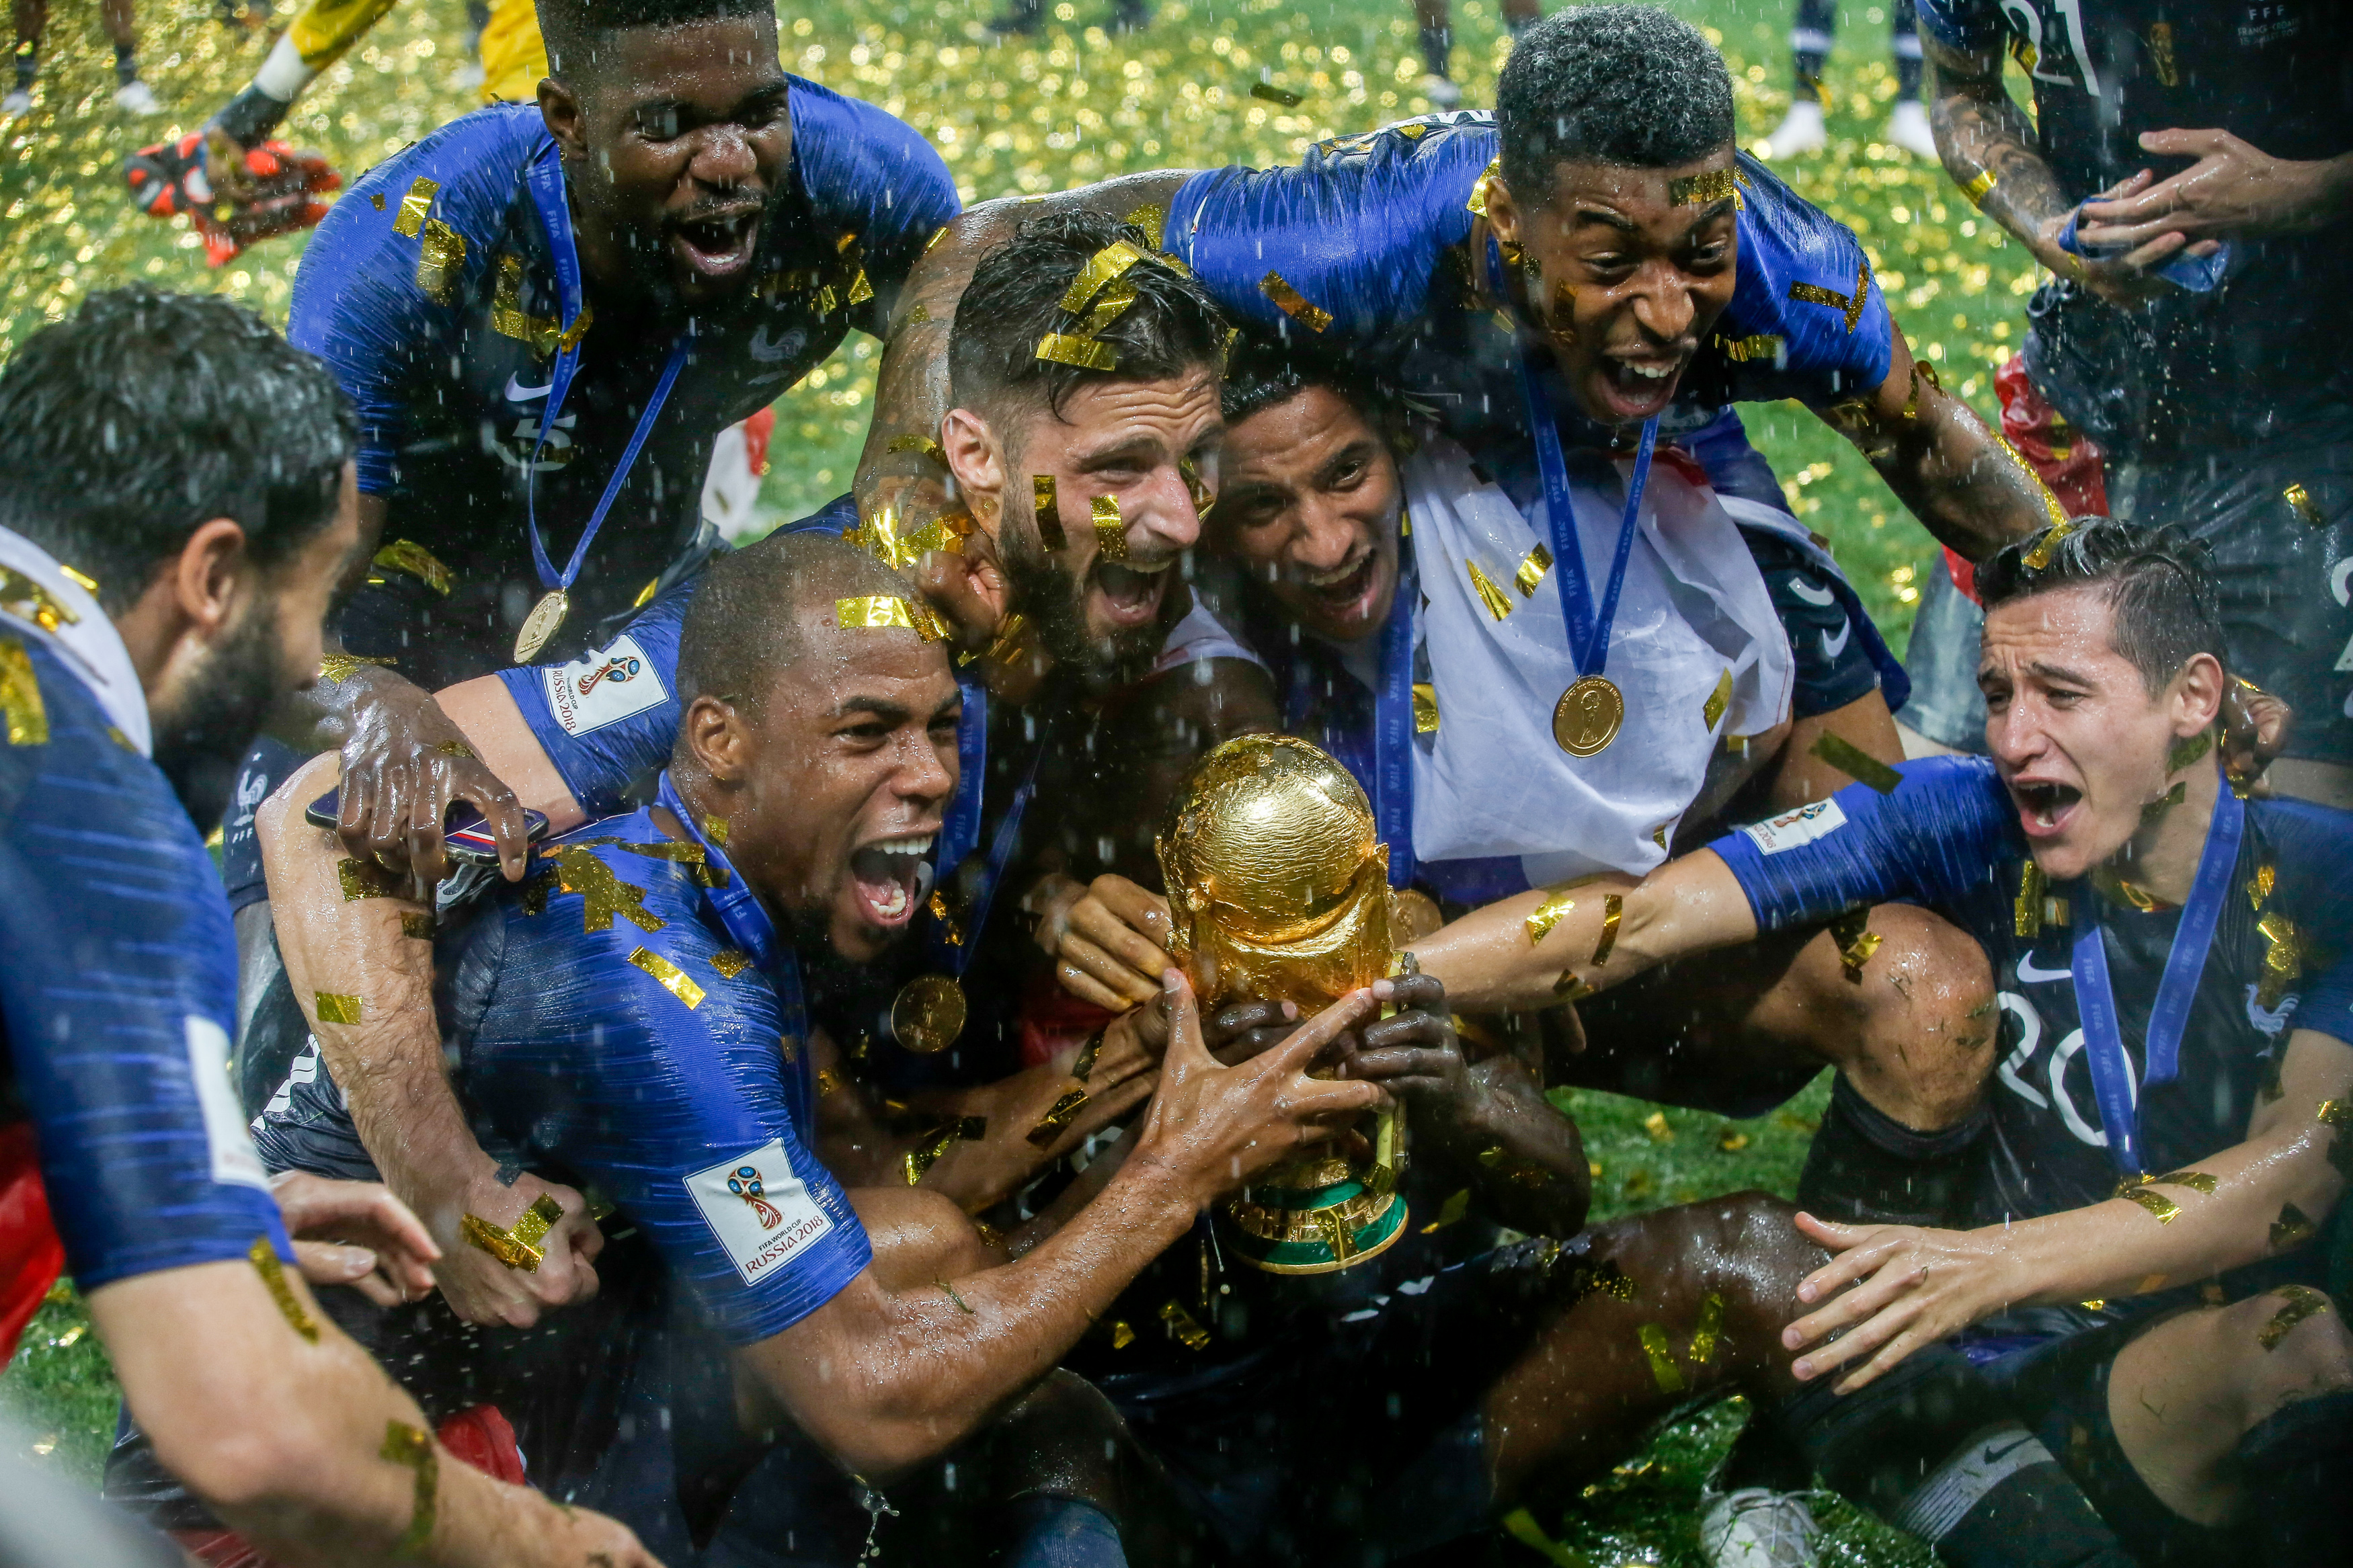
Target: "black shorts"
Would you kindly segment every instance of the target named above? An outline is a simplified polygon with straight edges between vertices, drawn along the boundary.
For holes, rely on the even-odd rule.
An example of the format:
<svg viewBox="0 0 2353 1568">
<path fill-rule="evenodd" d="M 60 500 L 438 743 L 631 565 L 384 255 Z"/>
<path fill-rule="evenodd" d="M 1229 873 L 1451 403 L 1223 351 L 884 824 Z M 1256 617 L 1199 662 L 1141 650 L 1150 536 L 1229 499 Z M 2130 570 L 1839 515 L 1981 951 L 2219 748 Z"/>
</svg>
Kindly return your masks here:
<svg viewBox="0 0 2353 1568">
<path fill-rule="evenodd" d="M 2143 526 L 2176 526 L 2206 543 L 2211 551 L 2210 578 L 2233 672 L 2290 702 L 2297 713 L 2284 755 L 2353 765 L 2353 430 L 2315 432 L 2247 450 L 2164 461 L 2111 464 L 2106 480 L 2114 514 Z"/>
<path fill-rule="evenodd" d="M 1397 1561 L 1486 1530 L 1491 1513 L 1482 1410 L 1485 1392 L 1516 1360 L 1561 1296 L 1555 1281 L 1581 1254 L 1578 1245 L 1531 1240 L 1497 1248 L 1398 1288 L 1360 1309 L 1268 1340 L 1261 1349 L 1196 1373 L 1113 1373 L 1095 1377 L 1141 1444 L 1163 1464 L 1181 1498 L 1238 1563 L 1348 1568 Z"/>
</svg>

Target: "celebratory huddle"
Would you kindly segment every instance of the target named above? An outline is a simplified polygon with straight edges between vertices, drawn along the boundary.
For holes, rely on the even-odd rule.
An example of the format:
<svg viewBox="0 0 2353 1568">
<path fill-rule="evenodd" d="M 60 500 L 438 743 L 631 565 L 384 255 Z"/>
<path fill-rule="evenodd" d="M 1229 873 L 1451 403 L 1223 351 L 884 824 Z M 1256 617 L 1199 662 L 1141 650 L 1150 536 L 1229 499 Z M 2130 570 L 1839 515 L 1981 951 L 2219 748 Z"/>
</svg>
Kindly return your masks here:
<svg viewBox="0 0 2353 1568">
<path fill-rule="evenodd" d="M 12 1337 L 62 1266 L 88 1297 L 125 1390 L 107 1495 L 205 1563 L 849 1563 L 878 1552 L 1021 1565 L 1484 1562 L 1514 1510 L 1562 1510 L 1672 1415 L 1738 1394 L 1748 1413 L 1701 1531 L 1718 1562 L 1811 1563 L 1806 1493 L 1819 1482 L 1957 1563 L 2340 1563 L 2353 1548 L 2353 1343 L 2328 1294 L 2329 1235 L 2353 1157 L 2353 816 L 2265 784 L 2287 720 L 2233 665 L 2200 552 L 2171 533 L 2075 516 L 1913 355 L 1855 237 L 1736 149 L 1731 79 L 1703 35 L 1648 6 L 1578 6 L 1521 35 L 1489 112 L 1445 112 L 1320 144 L 1300 167 L 1169 172 L 963 211 L 939 157 L 892 118 L 781 71 L 772 9 L 745 0 L 540 0 L 550 67 L 535 104 L 486 108 L 385 161 L 332 208 L 303 261 L 287 343 L 228 304 L 126 289 L 33 337 L 0 377 L 0 695 L 8 888 L 1 1321 Z M 1905 758 L 1895 722 L 1909 684 L 1823 542 L 1796 521 L 1734 405 L 1785 397 L 1816 411 L 1975 574 L 1987 755 Z M 1794 1204 L 1752 1191 L 1588 1225 L 1593 1167 L 1548 1089 L 1578 1085 L 1746 1117 L 1784 1103 L 1828 1066 L 1837 1078 Z M 856 493 L 738 551 L 700 521 L 713 441 L 830 354 L 854 325 L 887 344 Z"/>
</svg>

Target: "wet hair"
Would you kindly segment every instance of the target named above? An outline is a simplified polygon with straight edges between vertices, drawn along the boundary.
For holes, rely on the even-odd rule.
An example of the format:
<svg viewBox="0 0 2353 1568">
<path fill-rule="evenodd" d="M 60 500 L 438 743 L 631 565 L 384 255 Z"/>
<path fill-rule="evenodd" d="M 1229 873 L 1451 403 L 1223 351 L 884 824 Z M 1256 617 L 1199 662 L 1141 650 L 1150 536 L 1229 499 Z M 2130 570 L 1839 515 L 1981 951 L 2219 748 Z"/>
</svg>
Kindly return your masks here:
<svg viewBox="0 0 2353 1568">
<path fill-rule="evenodd" d="M 2189 659 L 2202 652 L 2224 660 L 2224 639 L 2205 580 L 2210 568 L 2202 547 L 2162 531 L 2142 529 L 2109 517 L 2085 516 L 2049 527 L 2003 548 L 1976 569 L 1975 584 L 1985 610 L 2060 589 L 2086 586 L 2096 589 L 2112 612 L 2111 646 L 2137 669 L 2151 698 L 2162 692 Z"/>
<path fill-rule="evenodd" d="M 743 549 L 722 554 L 705 569 L 681 627 L 676 674 L 681 708 L 705 695 L 723 700 L 756 719 L 777 679 L 807 654 L 807 617 L 832 614 L 832 599 L 873 595 L 902 596 L 916 604 L 915 590 L 896 571 L 828 530 L 781 530 Z"/>
<path fill-rule="evenodd" d="M 1327 358 L 1302 353 L 1288 345 L 1246 329 L 1235 340 L 1229 353 L 1221 392 L 1221 412 L 1229 426 L 1286 402 L 1313 388 L 1324 388 L 1376 419 L 1385 402 L 1377 385 Z"/>
<path fill-rule="evenodd" d="M 551 75 L 561 79 L 593 72 L 601 45 L 619 32 L 649 27 L 669 27 L 741 18 L 775 16 L 774 0 L 536 0 L 535 10 L 548 55 Z"/>
<path fill-rule="evenodd" d="M 1647 170 L 1688 164 L 1716 155 L 1735 140 L 1735 111 L 1730 77 L 1721 56 L 1698 29 L 1662 10 L 1649 5 L 1610 5 L 1566 7 L 1529 28 L 1515 43 L 1498 81 L 1497 106 L 1504 179 L 1525 204 L 1537 202 L 1551 190 L 1556 164 L 1572 160 Z"/>
<path fill-rule="evenodd" d="M 356 423 L 349 403 L 323 363 L 289 343 L 249 310 L 218 296 L 177 294 L 138 285 L 90 295 L 74 316 L 26 338 L 0 380 L 0 523 L 99 583 L 97 597 L 110 616 L 126 612 L 206 521 L 228 517 L 245 531 L 248 557 L 265 571 L 284 562 L 337 517 L 343 468 L 356 450 Z"/>
<path fill-rule="evenodd" d="M 1192 276 L 1159 258 L 1151 237 L 1142 229 L 1090 211 L 1071 211 L 1034 217 L 981 259 L 957 304 L 948 352 L 954 401 L 992 416 L 1029 402 L 1060 416 L 1063 403 L 1081 384 L 1096 380 L 1161 380 L 1219 363 L 1228 326 L 1209 295 Z M 1076 333 L 1082 319 L 1060 304 L 1070 286 L 1095 254 L 1123 239 L 1147 256 L 1121 274 L 1116 286 L 1133 290 L 1135 300 L 1098 332 L 1094 340 L 1117 356 L 1116 369 L 1107 372 L 1037 358 L 1038 342 L 1049 333 Z"/>
</svg>

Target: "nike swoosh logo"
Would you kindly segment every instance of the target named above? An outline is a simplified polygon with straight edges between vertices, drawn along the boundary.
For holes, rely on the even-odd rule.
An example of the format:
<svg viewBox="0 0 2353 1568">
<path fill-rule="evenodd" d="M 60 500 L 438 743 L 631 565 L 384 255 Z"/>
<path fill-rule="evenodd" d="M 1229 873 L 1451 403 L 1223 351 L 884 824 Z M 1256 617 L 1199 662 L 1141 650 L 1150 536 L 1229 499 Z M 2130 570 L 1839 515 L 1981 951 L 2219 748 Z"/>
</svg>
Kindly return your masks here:
<svg viewBox="0 0 2353 1568">
<path fill-rule="evenodd" d="M 2030 1434 L 1999 1448 L 1990 1444 L 1987 1445 L 1982 1457 L 1982 1463 L 1989 1467 L 2035 1439 Z"/>
<path fill-rule="evenodd" d="M 1841 626 L 1835 638 L 1826 632 L 1822 637 L 1822 644 L 1825 658 L 1835 659 L 1840 656 L 1848 645 L 1852 633 L 1852 621 L 1842 619 Z"/>
<path fill-rule="evenodd" d="M 511 374 L 505 391 L 506 401 L 520 404 L 545 397 L 552 390 L 552 383 L 535 387 L 526 386 L 520 383 L 519 377 Z"/>
<path fill-rule="evenodd" d="M 1836 597 L 1834 590 L 1827 586 L 1814 587 L 1793 576 L 1787 584 L 1788 591 L 1804 602 L 1818 606 L 1826 606 L 1831 604 Z"/>
<path fill-rule="evenodd" d="M 2018 979 L 2022 984 L 2072 980 L 2072 970 L 2065 968 L 2045 970 L 2035 964 L 2031 952 L 2021 955 L 2016 971 Z"/>
<path fill-rule="evenodd" d="M 757 329 L 749 347 L 749 351 L 754 359 L 766 363 L 783 360 L 795 351 L 793 346 L 776 343 L 770 341 L 767 328 L 764 325 Z"/>
</svg>

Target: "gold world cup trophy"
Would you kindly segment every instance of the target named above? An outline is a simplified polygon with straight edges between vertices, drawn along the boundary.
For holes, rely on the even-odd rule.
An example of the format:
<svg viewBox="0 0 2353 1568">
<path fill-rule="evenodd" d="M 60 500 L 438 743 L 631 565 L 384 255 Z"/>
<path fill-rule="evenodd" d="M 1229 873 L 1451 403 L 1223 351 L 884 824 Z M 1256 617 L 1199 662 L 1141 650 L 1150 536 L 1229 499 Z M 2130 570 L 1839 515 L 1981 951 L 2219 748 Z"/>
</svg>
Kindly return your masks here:
<svg viewBox="0 0 2353 1568">
<path fill-rule="evenodd" d="M 1330 754 L 1302 740 L 1261 734 L 1240 737 L 1216 748 L 1194 766 L 1155 844 L 1173 917 L 1171 955 L 1188 975 L 1205 1013 L 1239 998 L 1291 1001 L 1307 1016 L 1391 972 L 1393 958 L 1387 847 L 1378 841 L 1369 804 L 1355 779 Z M 1399 1111 L 1394 1106 L 1366 1114 L 1359 1128 L 1370 1158 L 1320 1152 L 1274 1167 L 1223 1205 L 1219 1226 L 1227 1247 L 1254 1268 L 1279 1274 L 1315 1274 L 1342 1269 L 1377 1256 L 1404 1233 L 1409 1205 L 1397 1190 L 1403 1160 Z"/>
</svg>

